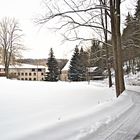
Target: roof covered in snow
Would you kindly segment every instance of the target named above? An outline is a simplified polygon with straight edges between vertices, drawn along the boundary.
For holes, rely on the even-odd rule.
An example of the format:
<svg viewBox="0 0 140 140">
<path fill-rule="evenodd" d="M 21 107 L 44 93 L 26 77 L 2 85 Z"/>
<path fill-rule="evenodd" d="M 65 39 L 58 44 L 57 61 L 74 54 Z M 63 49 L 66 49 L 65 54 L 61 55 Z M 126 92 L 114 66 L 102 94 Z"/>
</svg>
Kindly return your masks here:
<svg viewBox="0 0 140 140">
<path fill-rule="evenodd" d="M 66 64 L 62 70 L 63 71 L 69 70 L 70 63 L 70 59 Z"/>
<path fill-rule="evenodd" d="M 45 68 L 46 70 L 46 67 L 45 66 L 37 65 L 26 64 L 22 64 L 20 65 L 10 65 L 9 68 Z M 0 68 L 4 68 L 4 65 L 0 65 Z"/>
<path fill-rule="evenodd" d="M 93 72 L 99 67 L 89 67 L 88 70 L 88 72 Z"/>
</svg>

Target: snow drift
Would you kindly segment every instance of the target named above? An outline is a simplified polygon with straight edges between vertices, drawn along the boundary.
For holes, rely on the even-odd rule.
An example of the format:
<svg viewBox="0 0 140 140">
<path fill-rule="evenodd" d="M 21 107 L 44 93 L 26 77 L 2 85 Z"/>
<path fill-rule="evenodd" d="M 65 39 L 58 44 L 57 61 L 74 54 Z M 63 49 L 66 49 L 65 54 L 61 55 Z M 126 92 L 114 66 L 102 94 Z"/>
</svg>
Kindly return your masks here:
<svg viewBox="0 0 140 140">
<path fill-rule="evenodd" d="M 24 139 L 37 140 L 41 139 L 44 140 L 119 140 L 131 140 L 137 135 L 140 130 L 139 126 L 140 124 L 140 102 L 137 101 L 140 100 L 139 94 L 135 92 L 129 91 L 123 95 L 121 95 L 118 99 L 99 105 L 95 108 L 88 111 L 75 118 L 71 118 L 67 120 L 61 122 L 61 123 L 53 125 L 35 132 L 33 132 L 35 133 L 23 138 Z"/>
<path fill-rule="evenodd" d="M 115 94 L 113 89 L 106 87 L 99 83 L 92 83 L 89 85 L 84 82 L 73 83 L 61 82 L 54 83 L 48 82 L 41 82 L 33 81 L 35 82 L 25 81 L 8 80 L 0 78 L 1 89 L 0 96 L 0 139 L 3 140 L 119 140 L 132 140 L 137 134 L 140 130 L 139 125 L 140 127 L 140 87 L 135 87 L 130 86 L 118 99 L 115 98 Z"/>
</svg>

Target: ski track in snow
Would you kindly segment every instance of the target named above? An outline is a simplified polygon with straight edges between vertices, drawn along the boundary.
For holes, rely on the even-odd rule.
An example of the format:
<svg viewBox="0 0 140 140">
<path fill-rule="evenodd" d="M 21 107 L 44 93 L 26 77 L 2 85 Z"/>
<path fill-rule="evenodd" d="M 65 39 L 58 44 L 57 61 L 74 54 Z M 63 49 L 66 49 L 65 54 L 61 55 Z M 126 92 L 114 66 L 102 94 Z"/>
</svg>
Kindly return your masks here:
<svg viewBox="0 0 140 140">
<path fill-rule="evenodd" d="M 103 84 L 95 82 L 90 85 L 83 83 L 64 83 L 62 82 L 54 83 L 34 82 L 12 81 L 4 79 L 1 79 L 0 106 L 0 140 L 133 140 L 136 135 L 140 132 L 140 86 L 127 86 L 127 90 L 117 99 L 112 95 L 112 89 L 103 86 Z M 4 90 L 7 86 L 11 90 Z"/>
<path fill-rule="evenodd" d="M 18 140 L 133 140 L 133 139 L 140 131 L 140 93 L 128 90 L 127 91 L 127 95 L 124 95 L 114 103 L 113 102 L 111 107 L 109 104 L 109 106 L 105 104 L 103 109 L 95 111 L 84 116 L 81 116 L 77 118 L 74 118 L 48 128 L 44 128 L 44 129 L 39 131 Z"/>
</svg>

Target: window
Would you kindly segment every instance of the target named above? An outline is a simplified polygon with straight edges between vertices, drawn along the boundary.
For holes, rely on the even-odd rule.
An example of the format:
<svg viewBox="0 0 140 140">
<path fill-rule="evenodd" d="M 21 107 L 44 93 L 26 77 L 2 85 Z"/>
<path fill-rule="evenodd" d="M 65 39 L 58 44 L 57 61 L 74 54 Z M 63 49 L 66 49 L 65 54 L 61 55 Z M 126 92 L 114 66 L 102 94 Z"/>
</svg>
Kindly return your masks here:
<svg viewBox="0 0 140 140">
<path fill-rule="evenodd" d="M 18 71 L 18 76 L 20 76 L 20 73 Z"/>
<path fill-rule="evenodd" d="M 1 68 L 0 70 L 1 72 Z"/>
<path fill-rule="evenodd" d="M 33 79 L 29 78 L 30 81 Z"/>
<path fill-rule="evenodd" d="M 29 73 L 25 73 L 25 76 L 29 75 L 27 74 Z"/>
<path fill-rule="evenodd" d="M 32 69 L 32 71 L 35 71 L 35 69 Z"/>
<path fill-rule="evenodd" d="M 32 79 L 35 81 L 36 81 L 36 78 Z"/>
<path fill-rule="evenodd" d="M 24 80 L 24 78 L 21 78 L 21 80 Z"/>
<path fill-rule="evenodd" d="M 38 69 L 38 71 L 42 71 L 42 69 Z"/>
<path fill-rule="evenodd" d="M 36 73 L 34 73 L 34 76 L 36 76 Z"/>
<path fill-rule="evenodd" d="M 21 73 L 22 77 L 24 74 L 25 73 Z"/>
<path fill-rule="evenodd" d="M 25 80 L 28 80 L 26 77 Z"/>
<path fill-rule="evenodd" d="M 33 74 L 29 73 L 29 77 L 30 76 Z"/>
<path fill-rule="evenodd" d="M 41 75 L 44 75 L 44 73 L 41 73 Z"/>
</svg>

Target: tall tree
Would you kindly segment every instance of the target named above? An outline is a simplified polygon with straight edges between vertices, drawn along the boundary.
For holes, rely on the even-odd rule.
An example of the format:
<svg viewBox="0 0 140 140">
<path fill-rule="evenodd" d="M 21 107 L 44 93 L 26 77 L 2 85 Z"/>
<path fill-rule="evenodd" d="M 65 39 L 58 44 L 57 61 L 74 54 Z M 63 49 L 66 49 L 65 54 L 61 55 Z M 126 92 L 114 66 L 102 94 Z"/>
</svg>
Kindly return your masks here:
<svg viewBox="0 0 140 140">
<path fill-rule="evenodd" d="M 126 16 L 125 24 L 126 26 L 123 31 L 122 37 L 123 53 L 123 60 L 124 62 L 127 61 L 129 62 L 127 68 L 127 73 L 131 71 L 131 69 L 134 74 L 134 70 L 133 63 L 135 60 L 134 56 L 136 54 L 134 54 L 136 47 L 137 49 L 136 45 L 135 36 L 136 34 L 134 33 L 138 31 L 135 31 L 135 21 L 133 17 L 128 13 L 127 18 Z"/>
<path fill-rule="evenodd" d="M 134 38 L 133 39 L 136 45 L 139 46 L 140 46 L 140 0 L 138 0 L 137 3 L 135 12 L 134 21 L 134 28 L 135 30 L 133 34 Z"/>
<path fill-rule="evenodd" d="M 137 32 L 136 32 L 137 34 L 136 34 L 135 39 L 137 39 L 138 45 L 136 47 L 137 47 L 137 50 L 135 52 L 137 52 L 136 54 L 139 60 L 137 62 L 139 62 L 140 61 L 140 0 L 137 0 L 136 11 L 135 11 L 135 17 L 134 18 L 135 18 L 135 22 L 136 22 L 136 24 L 135 27 Z M 137 65 L 140 65 L 139 63 Z M 139 49 L 139 50 L 138 50 Z M 139 52 L 139 53 L 138 52 Z"/>
<path fill-rule="evenodd" d="M 64 0 L 57 2 L 59 1 L 54 0 L 50 1 L 51 0 L 46 0 L 47 12 L 46 14 L 39 19 L 39 24 L 44 24 L 50 21 L 50 20 L 57 19 L 60 21 L 56 28 L 61 30 L 62 29 L 67 29 L 64 32 L 64 37 L 68 40 L 74 41 L 77 40 L 94 40 L 98 40 L 97 38 L 101 37 L 102 39 L 102 33 L 101 33 L 104 29 L 104 28 L 101 24 L 101 20 L 99 17 L 101 13 L 100 14 L 100 9 L 107 9 L 105 13 L 106 14 L 111 18 L 111 27 L 112 31 L 107 30 L 107 32 L 112 33 L 112 45 L 114 49 L 114 57 L 116 80 L 116 93 L 118 97 L 125 89 L 124 81 L 122 65 L 121 43 L 120 28 L 120 7 L 121 1 L 119 0 L 110 0 L 106 1 L 106 5 L 104 5 L 104 0 L 99 0 L 93 1 L 89 0 L 79 1 L 70 0 L 68 1 Z M 95 32 L 95 36 L 90 37 L 84 36 L 87 35 L 86 32 L 89 33 L 94 34 Z M 108 5 L 110 2 L 110 6 Z M 103 42 L 101 39 L 99 40 Z M 63 9 L 62 7 L 63 4 Z"/>
<path fill-rule="evenodd" d="M 134 17 L 128 13 L 128 14 L 125 21 L 127 22 L 125 24 L 126 26 L 123 31 L 122 37 L 123 51 L 124 49 L 123 54 L 124 54 L 123 57 L 124 61 L 128 61 L 129 62 L 128 64 L 128 68 L 127 72 L 133 71 L 132 72 L 134 75 L 135 73 L 136 72 L 134 67 L 136 63 L 138 58 L 140 58 L 140 0 L 138 0 L 137 3 L 135 12 Z"/>
<path fill-rule="evenodd" d="M 81 46 L 79 57 L 79 62 L 80 60 L 79 66 L 80 80 L 80 81 L 84 81 L 87 80 L 87 67 L 89 66 L 88 61 L 89 57 L 88 59 L 88 53 L 82 49 L 84 48 L 82 47 Z"/>
<path fill-rule="evenodd" d="M 123 72 L 122 55 L 121 37 L 120 28 L 120 7 L 121 1 L 119 0 L 110 0 L 110 9 L 111 23 L 112 37 L 112 41 L 114 56 L 114 61 L 115 73 L 115 77 L 116 93 L 117 98 L 125 89 L 124 79 Z"/>
<path fill-rule="evenodd" d="M 55 58 L 54 53 L 52 48 L 51 47 L 50 52 L 47 64 L 48 68 L 48 72 L 49 71 L 47 74 L 46 81 L 58 81 L 59 79 L 59 72 L 57 60 Z"/>
<path fill-rule="evenodd" d="M 135 18 L 140 21 L 140 0 L 137 0 L 137 2 L 135 14 Z"/>
<path fill-rule="evenodd" d="M 21 55 L 21 52 L 19 51 L 23 50 L 23 46 L 21 42 L 22 33 L 21 35 L 22 30 L 20 29 L 19 24 L 15 19 L 5 18 L 3 18 L 0 22 L 0 44 L 2 48 L 3 52 L 3 62 L 5 66 L 5 72 L 8 79 L 8 77 L 9 71 L 8 71 L 10 63 L 11 63 L 12 59 L 12 58 L 16 58 L 17 56 Z"/>
<path fill-rule="evenodd" d="M 89 58 L 90 62 L 89 66 L 92 67 L 98 67 L 103 70 L 103 68 L 104 70 L 106 65 L 104 56 L 105 54 L 104 48 L 100 45 L 100 41 L 93 40 L 92 43 L 90 51 L 90 60 Z"/>
<path fill-rule="evenodd" d="M 98 41 L 93 40 L 92 43 L 90 53 L 90 67 L 93 67 L 98 65 L 99 67 L 101 60 L 100 54 L 102 53 L 100 53 L 101 51 L 99 44 L 101 43 Z"/>
<path fill-rule="evenodd" d="M 106 58 L 105 56 L 106 64 L 105 62 L 108 73 L 108 77 L 109 81 L 108 79 L 109 87 L 113 86 L 112 85 L 111 70 L 110 69 L 111 67 L 109 55 L 109 50 L 108 46 L 109 48 L 108 41 L 108 31 L 107 33 L 108 27 L 108 17 L 107 4 L 107 0 L 100 0 L 100 4 L 102 4 L 107 8 L 103 9 L 101 7 L 101 23 L 104 29 L 103 28 L 104 38 L 105 38 L 104 41 L 105 42 L 104 45 L 106 52 L 105 50 L 105 54 Z"/>
<path fill-rule="evenodd" d="M 69 75 L 68 77 L 70 81 L 80 81 L 80 77 L 79 66 L 80 62 L 79 64 L 80 61 L 79 52 L 78 46 L 76 46 L 74 52 L 74 53 L 71 59 L 69 69 L 69 73 L 68 71 Z"/>
</svg>

